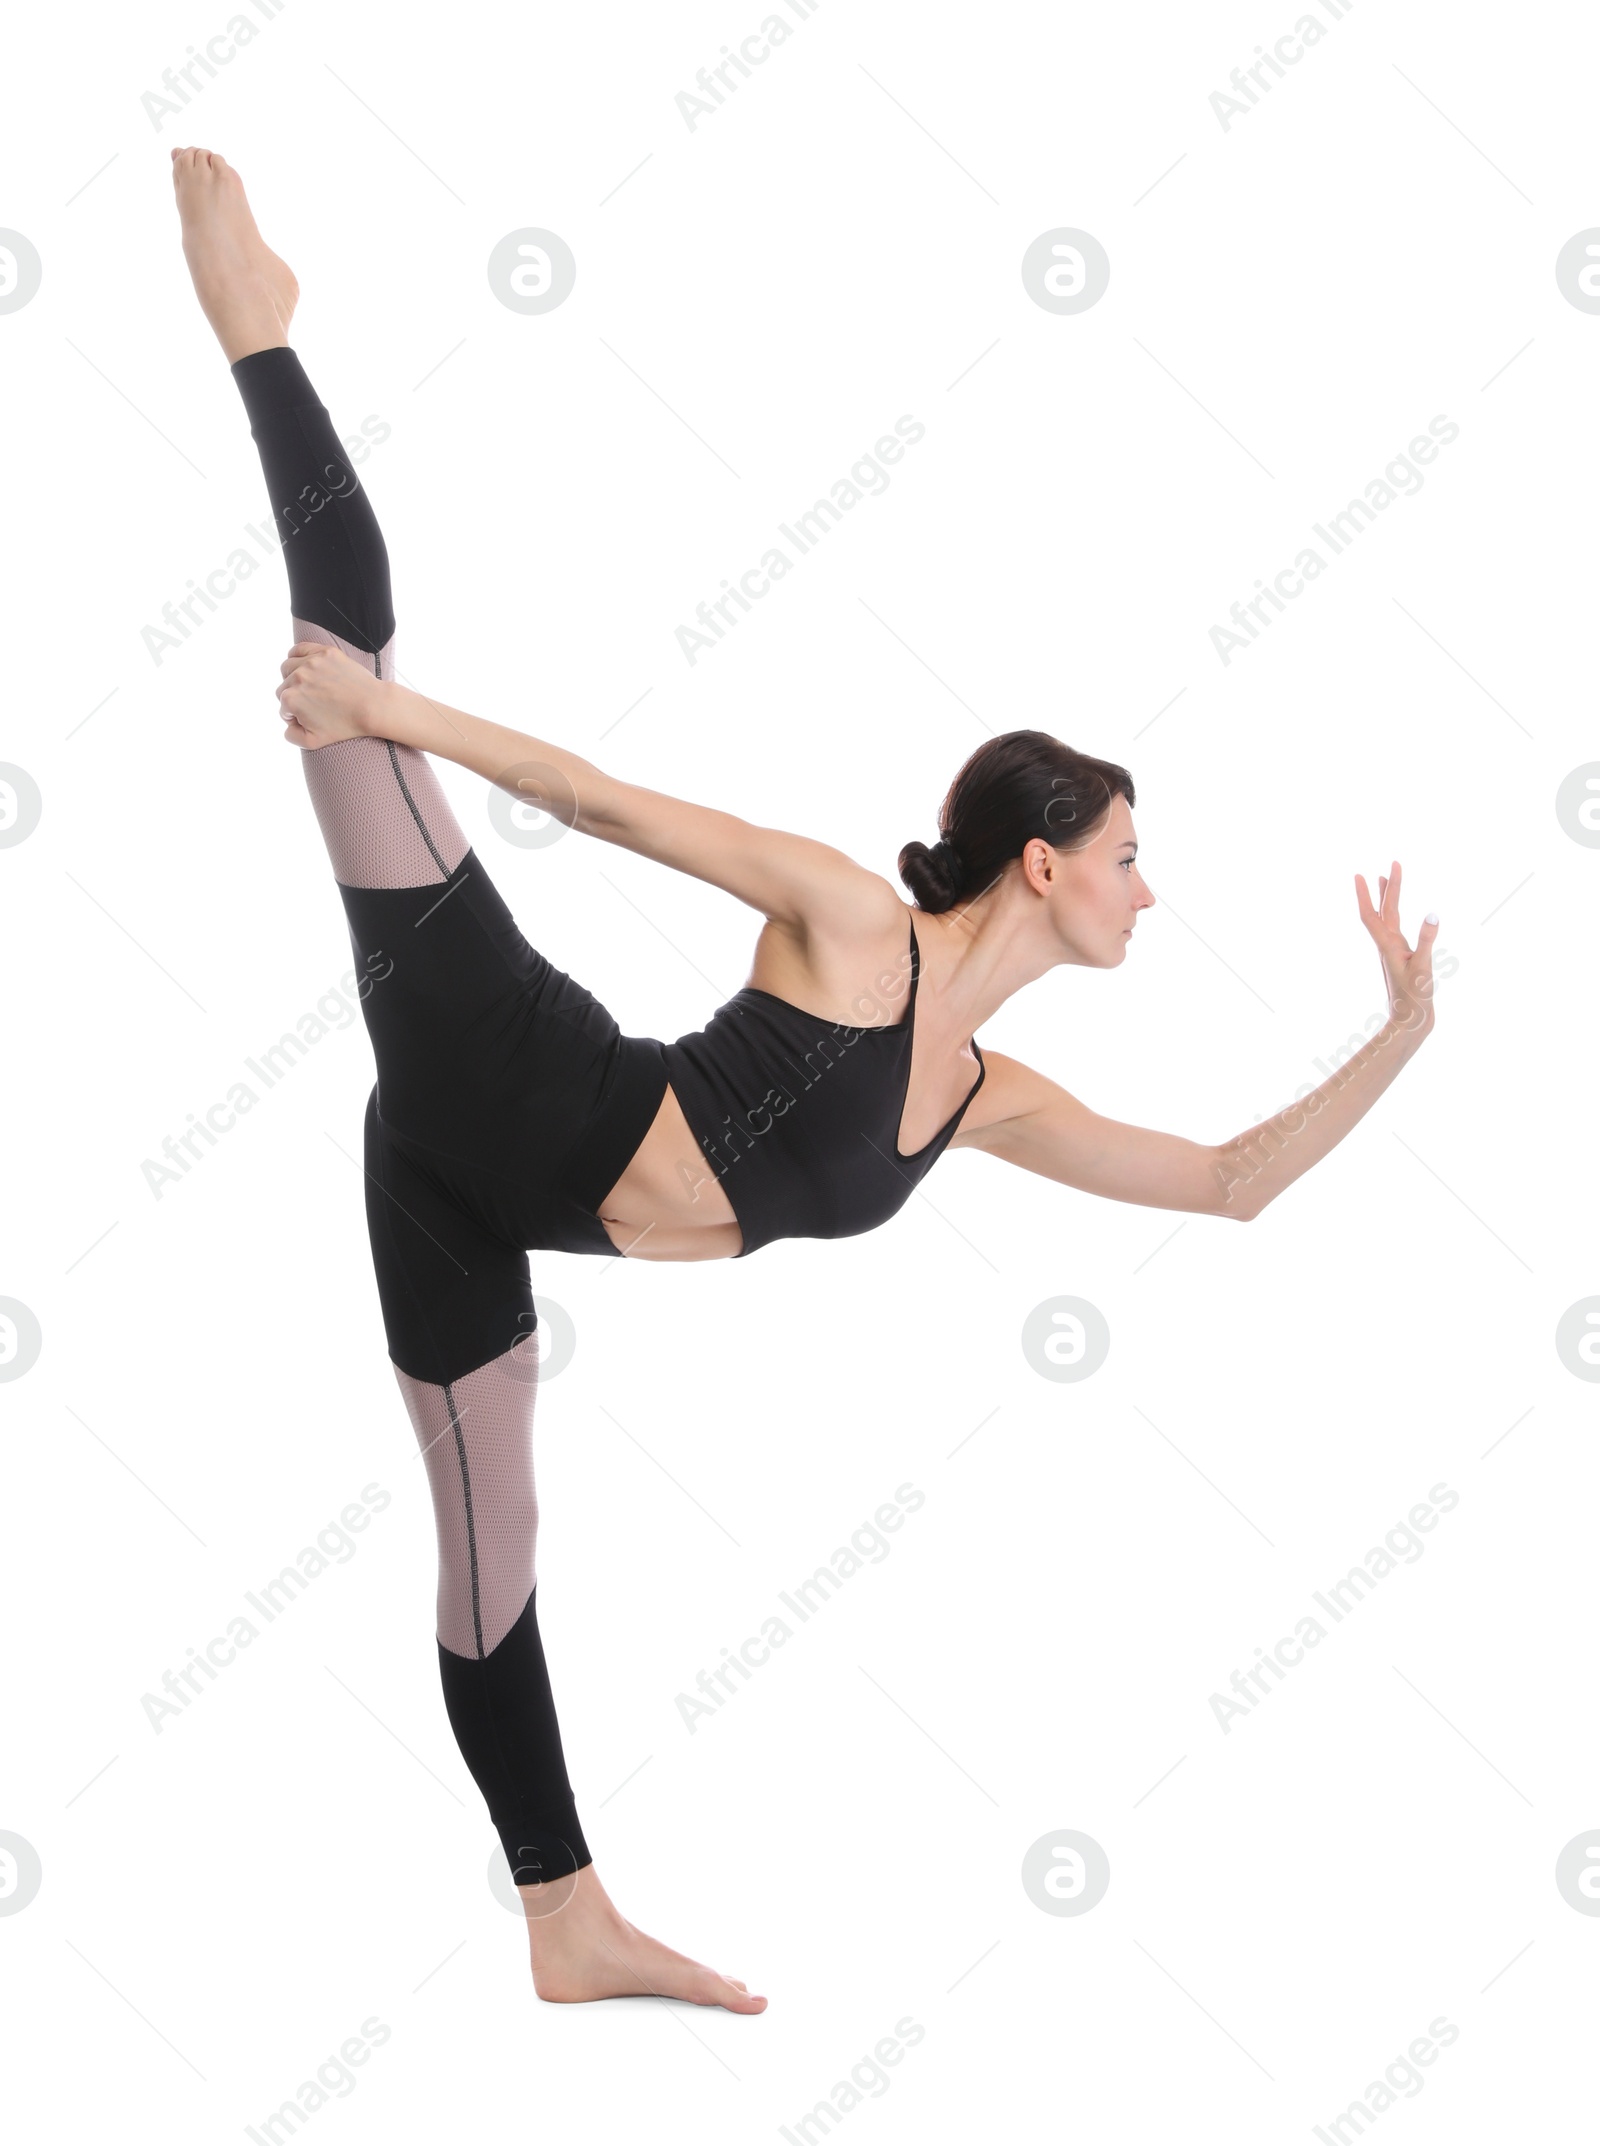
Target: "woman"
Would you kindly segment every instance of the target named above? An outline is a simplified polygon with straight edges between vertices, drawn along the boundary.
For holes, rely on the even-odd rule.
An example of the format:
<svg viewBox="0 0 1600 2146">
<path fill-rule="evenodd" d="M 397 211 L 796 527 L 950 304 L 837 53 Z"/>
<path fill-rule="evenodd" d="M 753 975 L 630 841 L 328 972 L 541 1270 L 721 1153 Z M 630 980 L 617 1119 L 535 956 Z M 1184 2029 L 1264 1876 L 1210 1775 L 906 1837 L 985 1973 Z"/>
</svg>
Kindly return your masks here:
<svg viewBox="0 0 1600 2146">
<path fill-rule="evenodd" d="M 257 231 L 237 175 L 214 153 L 184 148 L 172 153 L 186 257 L 249 414 L 284 548 L 296 638 L 277 689 L 288 741 L 298 746 L 349 923 L 379 1075 L 366 1116 L 367 1213 L 388 1349 L 429 1473 L 439 1539 L 438 1659 L 451 1726 L 498 1829 L 527 1909 L 536 1992 L 559 2002 L 650 1992 L 755 2013 L 767 2000 L 635 1931 L 601 1888 L 574 1808 L 537 1625 L 531 1423 L 538 1363 L 527 1249 L 547 1248 L 669 1261 L 744 1256 L 779 1237 L 853 1235 L 889 1218 L 947 1146 L 976 1147 L 1062 1184 L 1153 1207 L 1249 1220 L 1352 1130 L 1432 1026 L 1431 915 L 1412 951 L 1398 927 L 1399 864 L 1381 884 L 1378 909 L 1357 876 L 1358 909 L 1382 956 L 1392 1018 L 1376 1038 L 1300 1107 L 1217 1148 L 1101 1118 L 1038 1072 L 977 1047 L 974 1031 L 1021 987 L 1059 964 L 1114 968 L 1152 897 L 1136 865 L 1131 776 L 1032 730 L 991 740 L 971 756 L 944 799 L 937 845 L 908 844 L 898 867 L 918 906 L 832 847 L 633 786 L 559 747 L 436 703 L 396 683 L 387 554 L 370 504 L 286 335 L 299 289 Z M 763 915 L 749 984 L 700 1032 L 671 1044 L 623 1035 L 602 1005 L 526 943 L 452 814 L 425 754 L 447 757 L 577 828 L 722 887 Z"/>
</svg>

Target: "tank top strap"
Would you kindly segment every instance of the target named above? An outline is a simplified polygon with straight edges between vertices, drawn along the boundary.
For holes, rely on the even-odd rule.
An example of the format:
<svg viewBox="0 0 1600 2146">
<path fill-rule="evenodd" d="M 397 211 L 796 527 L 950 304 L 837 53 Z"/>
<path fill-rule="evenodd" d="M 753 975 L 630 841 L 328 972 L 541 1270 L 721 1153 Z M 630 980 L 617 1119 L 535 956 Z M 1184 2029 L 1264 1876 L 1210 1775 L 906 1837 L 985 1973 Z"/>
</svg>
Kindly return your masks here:
<svg viewBox="0 0 1600 2146">
<path fill-rule="evenodd" d="M 908 1005 L 907 1026 L 910 1021 L 910 1009 L 914 1008 L 920 971 L 920 953 L 913 919 L 910 924 L 910 949 L 911 957 L 910 990 Z"/>
</svg>

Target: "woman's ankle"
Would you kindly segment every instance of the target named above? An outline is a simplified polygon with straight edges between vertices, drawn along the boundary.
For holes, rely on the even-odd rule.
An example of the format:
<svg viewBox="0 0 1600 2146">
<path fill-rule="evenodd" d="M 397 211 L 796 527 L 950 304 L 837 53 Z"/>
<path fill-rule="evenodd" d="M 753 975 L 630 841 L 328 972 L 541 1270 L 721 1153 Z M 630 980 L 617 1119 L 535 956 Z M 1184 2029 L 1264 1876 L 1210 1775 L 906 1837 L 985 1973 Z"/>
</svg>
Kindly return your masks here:
<svg viewBox="0 0 1600 2146">
<path fill-rule="evenodd" d="M 544 1951 L 554 1955 L 566 1947 L 580 1925 L 588 1926 L 598 1917 L 620 1920 L 591 1862 L 568 1874 L 537 1884 L 518 1885 L 535 1957 Z"/>
</svg>

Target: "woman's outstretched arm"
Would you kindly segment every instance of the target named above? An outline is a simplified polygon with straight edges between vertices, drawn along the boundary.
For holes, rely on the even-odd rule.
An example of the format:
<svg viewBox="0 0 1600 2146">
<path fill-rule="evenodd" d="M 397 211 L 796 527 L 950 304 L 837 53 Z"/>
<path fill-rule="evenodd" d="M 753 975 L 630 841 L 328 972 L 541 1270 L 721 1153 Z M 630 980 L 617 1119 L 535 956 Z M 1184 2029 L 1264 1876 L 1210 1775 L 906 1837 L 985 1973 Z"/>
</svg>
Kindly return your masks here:
<svg viewBox="0 0 1600 2146">
<path fill-rule="evenodd" d="M 1381 907 L 1372 906 L 1364 878 L 1355 879 L 1362 921 L 1378 946 L 1388 991 L 1391 1018 L 1365 1046 L 1316 1089 L 1254 1127 L 1214 1146 L 1102 1117 L 1042 1074 L 990 1051 L 984 1054 L 989 1077 L 950 1146 L 975 1147 L 1041 1175 L 1106 1198 L 1249 1221 L 1335 1147 L 1373 1106 L 1431 1031 L 1434 1023 L 1431 957 L 1438 919 L 1425 921 L 1413 951 L 1399 931 L 1399 864 L 1380 884 Z"/>
<path fill-rule="evenodd" d="M 332 647 L 297 641 L 282 667 L 284 682 L 277 690 L 290 742 L 308 749 L 353 736 L 378 737 L 453 761 L 574 828 L 716 885 L 766 916 L 805 934 L 814 928 L 859 932 L 879 911 L 885 928 L 892 926 L 902 906 L 887 882 L 829 845 L 622 781 L 563 747 L 444 705 L 395 681 L 380 681 Z"/>
</svg>

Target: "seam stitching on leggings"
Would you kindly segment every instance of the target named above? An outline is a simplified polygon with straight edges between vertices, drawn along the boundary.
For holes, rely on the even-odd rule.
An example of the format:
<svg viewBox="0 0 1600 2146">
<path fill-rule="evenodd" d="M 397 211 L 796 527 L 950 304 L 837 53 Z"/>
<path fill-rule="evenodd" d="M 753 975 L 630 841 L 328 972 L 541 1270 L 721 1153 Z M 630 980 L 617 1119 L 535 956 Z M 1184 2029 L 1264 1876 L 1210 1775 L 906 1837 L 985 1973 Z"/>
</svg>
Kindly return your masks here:
<svg viewBox="0 0 1600 2146">
<path fill-rule="evenodd" d="M 398 759 L 397 749 L 393 740 L 385 740 L 394 775 L 406 804 L 431 855 L 443 878 L 448 881 L 450 874 L 405 781 Z"/>
<path fill-rule="evenodd" d="M 477 1655 L 481 1663 L 485 1658 L 481 1610 L 478 1559 L 469 1467 L 459 1419 L 456 1408 L 452 1384 L 446 1383 L 443 1388 L 455 1441 L 462 1485 L 471 1577 L 472 1604 Z"/>
</svg>

